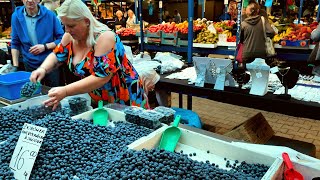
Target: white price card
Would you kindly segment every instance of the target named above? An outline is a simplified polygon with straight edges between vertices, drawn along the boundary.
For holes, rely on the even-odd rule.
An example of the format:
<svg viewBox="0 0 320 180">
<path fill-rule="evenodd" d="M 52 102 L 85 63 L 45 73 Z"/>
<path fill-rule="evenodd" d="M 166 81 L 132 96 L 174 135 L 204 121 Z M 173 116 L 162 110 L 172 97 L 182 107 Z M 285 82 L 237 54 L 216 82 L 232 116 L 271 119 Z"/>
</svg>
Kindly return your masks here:
<svg viewBox="0 0 320 180">
<path fill-rule="evenodd" d="M 159 1 L 159 8 L 162 8 L 163 4 L 162 5 L 162 1 Z"/>
<path fill-rule="evenodd" d="M 228 38 L 226 34 L 219 34 L 218 37 L 219 42 L 227 42 L 227 38 Z"/>
<path fill-rule="evenodd" d="M 257 73 L 256 74 L 257 79 L 258 78 L 262 78 L 262 74 L 263 73 L 259 72 Z"/>
<path fill-rule="evenodd" d="M 13 154 L 11 158 L 10 165 L 11 170 L 14 172 L 14 177 L 18 180 L 28 180 L 33 167 L 35 161 L 47 130 L 47 128 L 45 128 L 26 123 L 25 123 L 23 127 Z"/>
</svg>

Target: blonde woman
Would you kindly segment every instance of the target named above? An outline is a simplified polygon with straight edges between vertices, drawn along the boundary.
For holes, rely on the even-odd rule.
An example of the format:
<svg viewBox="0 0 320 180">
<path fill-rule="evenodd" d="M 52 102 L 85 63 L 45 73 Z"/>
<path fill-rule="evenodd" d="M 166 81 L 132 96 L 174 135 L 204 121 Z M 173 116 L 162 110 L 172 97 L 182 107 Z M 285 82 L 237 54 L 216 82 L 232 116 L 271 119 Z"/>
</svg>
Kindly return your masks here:
<svg viewBox="0 0 320 180">
<path fill-rule="evenodd" d="M 136 17 L 134 13 L 130 8 L 128 11 L 128 18 L 126 23 L 127 25 L 127 27 L 129 27 L 134 24 L 136 24 Z"/>
<path fill-rule="evenodd" d="M 119 9 L 116 13 L 115 24 L 116 30 L 123 28 L 127 27 L 126 26 L 126 21 L 123 17 L 123 12 L 120 10 Z"/>
<path fill-rule="evenodd" d="M 58 8 L 60 5 L 60 0 L 42 0 L 40 4 L 44 6 L 48 9 L 52 11 L 57 15 L 56 8 Z"/>
<path fill-rule="evenodd" d="M 60 63 L 67 63 L 69 70 L 82 79 L 65 86 L 53 88 L 48 93 L 49 99 L 44 102 L 45 105 L 52 106 L 54 110 L 63 98 L 76 94 L 89 93 L 95 105 L 100 99 L 106 103 L 118 103 L 131 106 L 132 105 L 149 108 L 148 100 L 141 81 L 138 74 L 126 57 L 125 51 L 123 45 L 120 41 L 119 37 L 106 26 L 95 19 L 86 5 L 80 0 L 66 0 L 57 11 L 65 27 L 66 32 L 63 37 L 61 42 L 45 60 L 39 68 L 33 72 L 30 78 L 32 82 L 40 81 L 46 74 L 54 69 L 54 67 Z"/>
</svg>

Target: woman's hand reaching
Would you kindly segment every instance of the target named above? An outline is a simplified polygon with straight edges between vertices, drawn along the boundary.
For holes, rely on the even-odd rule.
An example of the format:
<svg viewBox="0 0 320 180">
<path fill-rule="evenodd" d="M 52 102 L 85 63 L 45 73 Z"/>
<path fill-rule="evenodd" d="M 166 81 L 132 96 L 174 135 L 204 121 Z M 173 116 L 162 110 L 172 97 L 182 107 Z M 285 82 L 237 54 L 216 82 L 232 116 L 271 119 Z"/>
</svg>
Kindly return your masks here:
<svg viewBox="0 0 320 180">
<path fill-rule="evenodd" d="M 67 95 L 67 90 L 65 86 L 61 87 L 55 87 L 51 89 L 50 89 L 48 93 L 49 99 L 44 102 L 45 106 L 53 106 L 53 109 L 51 110 L 55 110 L 58 106 L 61 100 L 65 98 Z"/>
<path fill-rule="evenodd" d="M 45 77 L 46 73 L 46 69 L 41 67 L 39 67 L 39 68 L 33 71 L 30 77 L 30 81 L 34 83 L 39 82 Z"/>
</svg>

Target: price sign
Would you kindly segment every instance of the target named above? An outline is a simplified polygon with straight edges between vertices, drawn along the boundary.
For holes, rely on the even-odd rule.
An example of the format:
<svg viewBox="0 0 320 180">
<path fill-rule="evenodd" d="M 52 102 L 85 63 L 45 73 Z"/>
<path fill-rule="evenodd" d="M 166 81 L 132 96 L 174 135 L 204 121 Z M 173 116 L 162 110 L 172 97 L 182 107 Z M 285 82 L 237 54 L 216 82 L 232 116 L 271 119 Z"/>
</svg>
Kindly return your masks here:
<svg viewBox="0 0 320 180">
<path fill-rule="evenodd" d="M 35 161 L 47 130 L 47 128 L 45 128 L 26 123 L 25 123 L 23 127 L 16 146 L 10 162 L 10 167 L 14 172 L 14 177 L 19 180 L 28 180 L 33 167 Z"/>
<path fill-rule="evenodd" d="M 227 42 L 227 35 L 225 34 L 219 34 L 218 37 L 219 42 Z"/>
<path fill-rule="evenodd" d="M 163 5 L 162 1 L 159 1 L 159 8 L 162 8 Z"/>
</svg>

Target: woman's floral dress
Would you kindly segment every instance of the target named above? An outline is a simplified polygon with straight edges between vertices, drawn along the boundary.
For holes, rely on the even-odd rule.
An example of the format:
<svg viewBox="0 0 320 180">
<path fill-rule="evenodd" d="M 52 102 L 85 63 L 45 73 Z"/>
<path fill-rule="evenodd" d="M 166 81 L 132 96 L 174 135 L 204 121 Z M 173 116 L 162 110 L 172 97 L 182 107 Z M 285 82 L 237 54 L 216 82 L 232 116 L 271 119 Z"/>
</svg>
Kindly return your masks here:
<svg viewBox="0 0 320 180">
<path fill-rule="evenodd" d="M 137 72 L 127 58 L 125 52 L 123 45 L 118 36 L 115 36 L 115 44 L 113 48 L 109 52 L 102 56 L 98 57 L 94 56 L 94 48 L 91 49 L 86 56 L 86 58 L 80 61 L 75 67 L 72 62 L 73 57 L 72 46 L 72 41 L 65 46 L 64 47 L 61 43 L 53 50 L 59 62 L 66 62 L 70 71 L 74 73 L 74 74 L 83 78 L 93 75 L 102 78 L 107 76 L 112 75 L 110 81 L 106 83 L 103 87 L 97 89 L 89 93 L 91 97 L 96 103 L 100 100 L 102 100 L 106 103 L 116 103 L 123 104 L 131 106 L 137 106 L 149 109 L 148 99 L 146 95 L 141 81 Z"/>
</svg>

